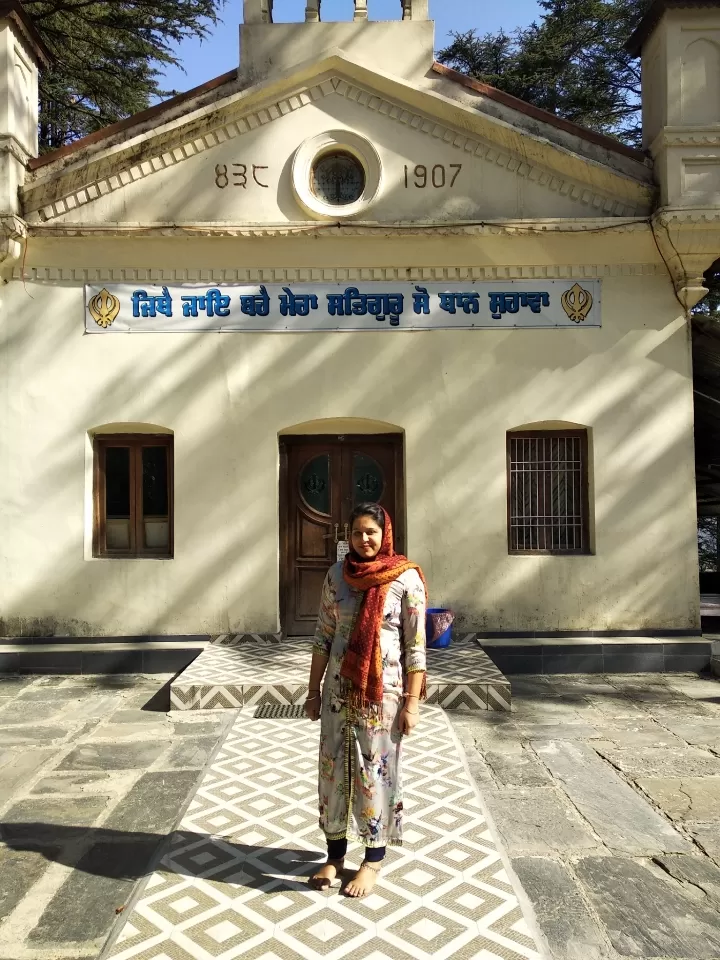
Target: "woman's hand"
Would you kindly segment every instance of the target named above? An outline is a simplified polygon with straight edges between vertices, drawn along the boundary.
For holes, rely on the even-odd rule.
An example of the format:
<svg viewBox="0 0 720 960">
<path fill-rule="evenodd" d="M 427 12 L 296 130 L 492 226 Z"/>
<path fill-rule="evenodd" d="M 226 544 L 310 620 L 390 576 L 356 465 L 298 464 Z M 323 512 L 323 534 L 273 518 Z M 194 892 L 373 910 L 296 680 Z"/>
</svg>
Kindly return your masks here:
<svg viewBox="0 0 720 960">
<path fill-rule="evenodd" d="M 307 716 L 311 721 L 316 721 L 320 718 L 321 708 L 321 696 L 319 691 L 310 691 L 304 703 L 304 709 Z"/>
<path fill-rule="evenodd" d="M 416 704 L 414 709 L 408 710 L 406 703 L 401 709 L 398 718 L 398 725 L 400 733 L 404 735 L 409 735 L 419 721 L 419 708 Z"/>
</svg>

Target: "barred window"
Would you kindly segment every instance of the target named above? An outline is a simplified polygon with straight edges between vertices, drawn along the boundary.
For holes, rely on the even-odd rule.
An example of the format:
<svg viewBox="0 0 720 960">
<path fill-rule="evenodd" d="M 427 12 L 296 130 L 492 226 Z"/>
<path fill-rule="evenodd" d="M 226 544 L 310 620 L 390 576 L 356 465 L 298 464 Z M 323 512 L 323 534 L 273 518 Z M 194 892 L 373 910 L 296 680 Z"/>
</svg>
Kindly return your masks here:
<svg viewBox="0 0 720 960">
<path fill-rule="evenodd" d="M 171 558 L 173 554 L 173 439 L 171 435 L 118 434 L 94 437 L 95 480 L 94 488 L 94 557 L 135 558 L 140 557 Z"/>
<path fill-rule="evenodd" d="M 588 478 L 587 433 L 583 430 L 553 431 L 511 432 L 507 436 L 508 480 L 508 536 L 510 553 L 589 554 L 588 509 Z"/>
</svg>

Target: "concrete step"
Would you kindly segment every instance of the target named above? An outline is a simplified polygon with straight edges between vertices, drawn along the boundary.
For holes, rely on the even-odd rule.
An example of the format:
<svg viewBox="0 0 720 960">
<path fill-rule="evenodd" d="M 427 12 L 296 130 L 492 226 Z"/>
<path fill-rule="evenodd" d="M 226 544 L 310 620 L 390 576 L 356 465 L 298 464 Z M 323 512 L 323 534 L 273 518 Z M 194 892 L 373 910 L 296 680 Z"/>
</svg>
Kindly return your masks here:
<svg viewBox="0 0 720 960">
<path fill-rule="evenodd" d="M 237 708 L 270 704 L 294 704 L 303 701 L 306 695 L 312 648 L 312 638 L 284 639 L 277 635 L 242 634 L 217 637 L 171 684 L 171 709 L 184 710 Z M 428 650 L 428 703 L 438 705 L 447 710 L 484 710 L 509 711 L 511 707 L 511 691 L 509 682 L 481 648 L 473 633 L 455 640 L 446 650 Z"/>
</svg>

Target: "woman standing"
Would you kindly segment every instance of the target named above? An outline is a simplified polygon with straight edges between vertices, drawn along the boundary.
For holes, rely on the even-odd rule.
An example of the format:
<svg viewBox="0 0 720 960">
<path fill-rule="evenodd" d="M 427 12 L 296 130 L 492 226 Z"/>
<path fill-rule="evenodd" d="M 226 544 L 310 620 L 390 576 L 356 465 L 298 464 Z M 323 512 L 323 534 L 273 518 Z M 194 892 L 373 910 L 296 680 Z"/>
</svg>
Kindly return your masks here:
<svg viewBox="0 0 720 960">
<path fill-rule="evenodd" d="M 428 594 L 421 568 L 394 552 L 391 518 L 377 503 L 362 503 L 351 514 L 351 550 L 344 562 L 333 565 L 325 580 L 315 637 L 306 712 L 312 720 L 321 719 L 319 766 L 319 820 L 328 844 L 328 860 L 310 880 L 319 890 L 330 886 L 342 867 L 349 838 L 365 845 L 365 856 L 360 869 L 344 890 L 349 897 L 364 897 L 373 889 L 387 845 L 402 845 L 402 795 L 401 756 L 402 736 L 410 733 L 418 721 L 420 700 L 425 697 L 425 612 Z"/>
</svg>

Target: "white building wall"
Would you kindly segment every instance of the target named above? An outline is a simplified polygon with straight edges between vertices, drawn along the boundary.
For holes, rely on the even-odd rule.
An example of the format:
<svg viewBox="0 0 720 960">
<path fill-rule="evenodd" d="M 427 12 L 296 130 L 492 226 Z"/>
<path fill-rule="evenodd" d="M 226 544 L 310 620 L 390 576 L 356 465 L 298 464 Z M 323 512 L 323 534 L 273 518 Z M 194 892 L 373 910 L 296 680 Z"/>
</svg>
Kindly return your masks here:
<svg viewBox="0 0 720 960">
<path fill-rule="evenodd" d="M 5 635 L 145 635 L 275 631 L 278 626 L 278 433 L 297 423 L 329 417 L 367 418 L 399 426 L 405 433 L 408 552 L 425 569 L 433 603 L 454 607 L 463 626 L 489 630 L 581 630 L 690 629 L 699 624 L 692 428 L 692 387 L 687 327 L 668 279 L 650 265 L 604 279 L 601 329 L 434 331 L 415 333 L 83 335 L 83 293 L 80 281 L 12 281 L 0 291 L 0 625 Z M 175 434 L 175 558 L 171 560 L 103 560 L 90 558 L 88 434 L 100 425 L 120 422 L 157 424 Z M 590 432 L 594 556 L 508 556 L 506 521 L 506 430 L 543 420 L 585 425 Z M 232 244 L 198 240 L 186 242 L 178 262 L 233 259 Z M 88 263 L 92 244 L 67 240 L 32 251 L 56 262 Z M 94 254 L 97 262 L 122 263 L 122 241 Z M 154 261 L 173 260 L 173 251 L 159 241 L 151 248 Z M 130 240 L 127 260 L 150 262 Z M 372 254 L 348 248 L 351 263 Z M 518 241 L 517 260 L 530 255 Z"/>
</svg>

